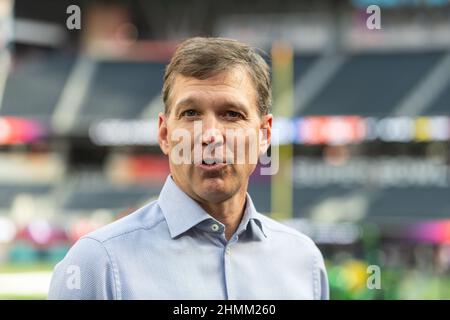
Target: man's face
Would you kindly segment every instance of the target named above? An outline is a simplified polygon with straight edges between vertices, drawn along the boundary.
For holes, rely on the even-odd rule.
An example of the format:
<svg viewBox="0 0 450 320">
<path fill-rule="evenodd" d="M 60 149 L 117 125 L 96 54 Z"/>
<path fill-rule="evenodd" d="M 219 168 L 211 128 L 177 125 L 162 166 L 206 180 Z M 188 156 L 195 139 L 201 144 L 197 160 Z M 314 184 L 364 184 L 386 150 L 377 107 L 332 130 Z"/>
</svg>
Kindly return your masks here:
<svg viewBox="0 0 450 320">
<path fill-rule="evenodd" d="M 169 99 L 169 110 L 167 114 L 159 113 L 159 140 L 160 146 L 164 153 L 169 156 L 171 175 L 182 190 L 197 201 L 211 203 L 220 203 L 232 197 L 237 193 L 246 191 L 249 177 L 255 168 L 258 156 L 266 150 L 269 144 L 272 124 L 272 115 L 260 115 L 257 106 L 257 94 L 252 81 L 245 68 L 241 67 L 236 67 L 229 70 L 203 80 L 191 77 L 176 75 L 172 85 L 171 93 Z M 184 151 L 180 152 L 180 137 L 186 138 L 186 134 L 191 139 L 187 139 L 189 152 Z M 260 137 L 260 131 L 267 133 L 265 137 Z M 180 153 L 185 161 L 180 164 Z"/>
</svg>

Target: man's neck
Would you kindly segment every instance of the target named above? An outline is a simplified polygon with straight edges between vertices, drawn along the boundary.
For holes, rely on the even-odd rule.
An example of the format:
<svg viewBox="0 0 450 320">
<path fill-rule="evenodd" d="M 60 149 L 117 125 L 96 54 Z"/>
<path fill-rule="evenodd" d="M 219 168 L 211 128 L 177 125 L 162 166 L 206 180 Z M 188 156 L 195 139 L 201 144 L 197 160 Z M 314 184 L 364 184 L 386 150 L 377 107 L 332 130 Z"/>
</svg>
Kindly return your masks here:
<svg viewBox="0 0 450 320">
<path fill-rule="evenodd" d="M 235 232 L 239 225 L 242 219 L 245 210 L 246 200 L 246 192 L 238 192 L 232 197 L 223 202 L 217 203 L 199 203 L 202 208 L 213 217 L 220 222 L 225 225 L 225 236 L 228 241 Z"/>
</svg>

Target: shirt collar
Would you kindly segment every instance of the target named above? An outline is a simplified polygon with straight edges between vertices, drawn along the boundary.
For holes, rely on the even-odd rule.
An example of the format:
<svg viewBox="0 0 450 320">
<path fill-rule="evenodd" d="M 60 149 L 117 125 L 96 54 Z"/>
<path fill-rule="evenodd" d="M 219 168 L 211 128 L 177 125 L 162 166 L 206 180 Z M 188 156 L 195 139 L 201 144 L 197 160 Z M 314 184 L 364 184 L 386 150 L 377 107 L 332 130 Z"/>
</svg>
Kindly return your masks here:
<svg viewBox="0 0 450 320">
<path fill-rule="evenodd" d="M 206 220 L 215 220 L 212 216 L 207 213 L 196 201 L 191 198 L 183 191 L 182 191 L 169 174 L 158 198 L 158 203 L 162 211 L 167 223 L 171 237 L 174 238 L 194 227 Z M 239 234 L 247 229 L 250 225 L 255 238 L 261 240 L 267 237 L 263 227 L 263 220 L 260 218 L 248 193 L 247 194 L 246 208 L 242 219 L 236 233 Z M 220 226 L 220 222 L 216 221 Z"/>
</svg>

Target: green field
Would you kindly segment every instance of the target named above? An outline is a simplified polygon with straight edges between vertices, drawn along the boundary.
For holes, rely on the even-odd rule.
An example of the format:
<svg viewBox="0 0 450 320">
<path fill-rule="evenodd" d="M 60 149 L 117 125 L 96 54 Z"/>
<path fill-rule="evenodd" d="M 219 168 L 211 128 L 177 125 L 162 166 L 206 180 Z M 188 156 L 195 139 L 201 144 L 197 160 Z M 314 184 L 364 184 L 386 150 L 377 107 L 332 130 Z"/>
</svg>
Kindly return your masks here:
<svg viewBox="0 0 450 320">
<path fill-rule="evenodd" d="M 0 283 L 2 278 L 8 280 L 8 277 L 25 277 L 29 276 L 34 273 L 39 273 L 46 272 L 51 273 L 53 269 L 54 265 L 46 263 L 28 264 L 22 263 L 20 264 L 4 264 L 0 265 Z M 0 300 L 41 300 L 46 299 L 47 295 L 42 289 L 37 292 L 24 292 L 16 291 L 13 287 L 9 293 L 4 287 L 2 291 L 0 287 Z"/>
</svg>

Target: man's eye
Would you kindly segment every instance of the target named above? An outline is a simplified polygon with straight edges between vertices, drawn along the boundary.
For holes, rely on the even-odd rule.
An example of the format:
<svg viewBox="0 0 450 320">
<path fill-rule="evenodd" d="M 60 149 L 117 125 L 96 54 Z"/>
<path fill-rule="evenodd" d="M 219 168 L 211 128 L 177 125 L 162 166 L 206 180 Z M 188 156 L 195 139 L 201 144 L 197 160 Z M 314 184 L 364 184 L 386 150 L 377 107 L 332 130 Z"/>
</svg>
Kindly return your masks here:
<svg viewBox="0 0 450 320">
<path fill-rule="evenodd" d="M 227 111 L 225 114 L 226 117 L 228 118 L 235 119 L 239 119 L 243 118 L 242 114 L 238 113 L 240 112 L 232 111 Z"/>
<path fill-rule="evenodd" d="M 198 115 L 198 112 L 194 110 L 190 109 L 192 110 L 187 110 L 181 113 L 183 114 L 180 115 L 187 117 L 193 117 Z"/>
</svg>

